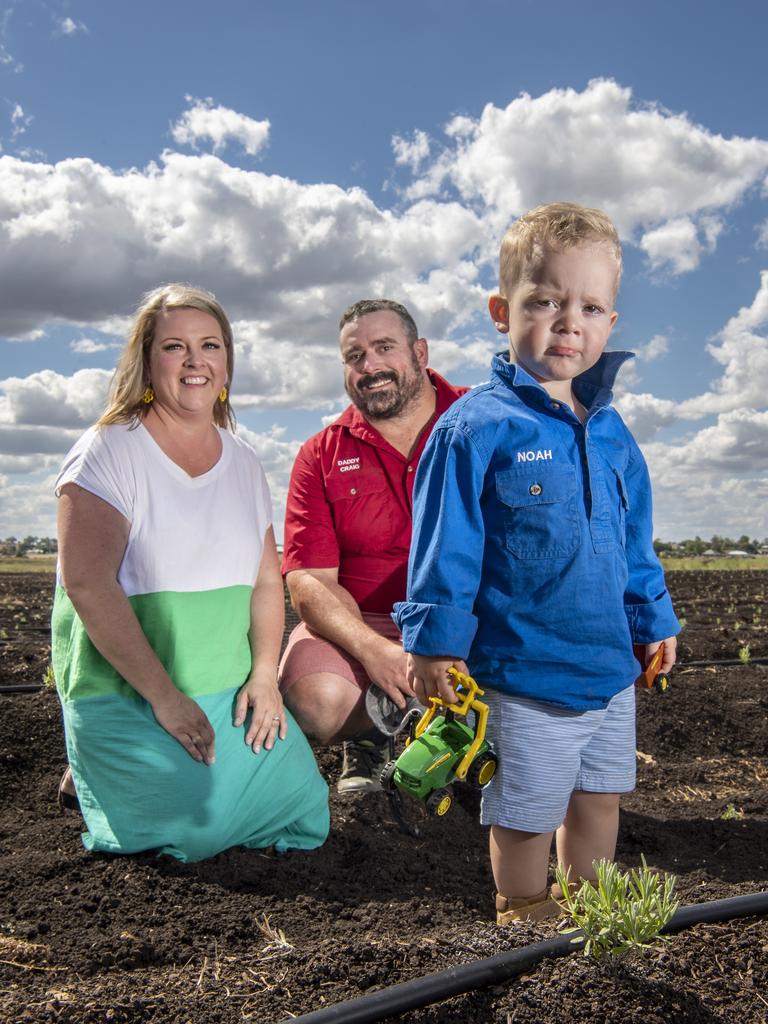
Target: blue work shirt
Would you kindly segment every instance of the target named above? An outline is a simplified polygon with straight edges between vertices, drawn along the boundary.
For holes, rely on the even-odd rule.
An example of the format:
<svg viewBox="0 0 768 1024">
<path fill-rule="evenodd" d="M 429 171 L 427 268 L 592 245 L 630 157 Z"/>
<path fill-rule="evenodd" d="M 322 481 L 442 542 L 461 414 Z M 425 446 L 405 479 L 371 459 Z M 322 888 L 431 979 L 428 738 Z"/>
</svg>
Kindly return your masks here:
<svg viewBox="0 0 768 1024">
<path fill-rule="evenodd" d="M 583 425 L 568 406 L 553 399 L 536 380 L 502 354 L 493 357 L 491 379 L 459 399 L 439 420 L 422 455 L 415 484 L 413 536 L 409 559 L 407 600 L 396 605 L 393 617 L 402 631 L 404 649 L 417 654 L 463 658 L 480 685 L 577 711 L 604 707 L 612 696 L 632 683 L 640 671 L 631 646 L 666 639 L 680 630 L 652 543 L 651 486 L 644 458 L 622 419 L 610 405 L 616 372 L 631 353 L 609 352 L 573 382 L 574 393 L 589 412 Z"/>
</svg>

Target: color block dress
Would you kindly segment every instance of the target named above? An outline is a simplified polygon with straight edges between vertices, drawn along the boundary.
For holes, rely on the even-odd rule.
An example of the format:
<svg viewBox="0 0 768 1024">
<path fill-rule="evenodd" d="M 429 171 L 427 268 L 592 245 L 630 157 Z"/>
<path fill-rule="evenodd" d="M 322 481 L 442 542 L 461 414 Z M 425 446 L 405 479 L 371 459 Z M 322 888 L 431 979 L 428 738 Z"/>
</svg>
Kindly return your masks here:
<svg viewBox="0 0 768 1024">
<path fill-rule="evenodd" d="M 266 479 L 254 451 L 242 440 L 221 429 L 222 455 L 213 469 L 194 479 L 167 457 L 143 425 L 90 428 L 69 452 L 56 485 L 56 493 L 70 481 L 108 502 L 130 522 L 130 532 L 118 579 L 150 644 L 176 686 L 200 705 L 216 733 L 216 763 L 209 767 L 194 761 L 180 744 L 157 724 L 150 706 L 95 649 L 58 578 L 52 621 L 52 661 L 63 712 L 68 757 L 87 830 L 82 837 L 87 849 L 120 853 L 154 850 L 188 861 L 204 859 L 234 845 L 311 849 L 323 844 L 329 829 L 327 789 L 307 741 L 288 712 L 288 737 L 256 755 L 243 741 L 248 724 L 234 728 L 234 700 L 252 665 L 249 639 L 251 595 L 261 559 L 264 534 L 271 522 L 271 503 Z"/>
</svg>

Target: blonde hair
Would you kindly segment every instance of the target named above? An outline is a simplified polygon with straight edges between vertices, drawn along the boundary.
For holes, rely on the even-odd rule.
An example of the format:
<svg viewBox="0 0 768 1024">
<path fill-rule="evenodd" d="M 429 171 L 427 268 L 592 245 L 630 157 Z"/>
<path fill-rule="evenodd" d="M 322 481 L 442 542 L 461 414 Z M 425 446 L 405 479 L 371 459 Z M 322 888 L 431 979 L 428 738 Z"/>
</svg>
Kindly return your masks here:
<svg viewBox="0 0 768 1024">
<path fill-rule="evenodd" d="M 212 293 L 181 283 L 172 283 L 157 288 L 144 295 L 136 311 L 133 327 L 121 354 L 111 382 L 106 410 L 97 422 L 97 426 L 119 423 L 128 423 L 144 417 L 151 407 L 142 400 L 149 381 L 148 376 L 149 350 L 154 336 L 158 315 L 163 312 L 188 308 L 202 311 L 214 317 L 220 326 L 227 356 L 227 385 L 231 387 L 234 365 L 234 354 L 232 329 L 225 312 Z M 213 421 L 218 427 L 234 430 L 235 418 L 228 396 L 224 402 L 216 400 L 213 410 Z"/>
<path fill-rule="evenodd" d="M 500 252 L 499 291 L 507 299 L 516 285 L 525 278 L 530 267 L 540 260 L 545 250 L 563 251 L 577 245 L 591 242 L 607 244 L 616 262 L 617 273 L 614 297 L 618 291 L 622 270 L 622 254 L 619 236 L 610 218 L 601 210 L 565 202 L 540 206 L 526 213 L 509 228 L 502 240 Z"/>
</svg>

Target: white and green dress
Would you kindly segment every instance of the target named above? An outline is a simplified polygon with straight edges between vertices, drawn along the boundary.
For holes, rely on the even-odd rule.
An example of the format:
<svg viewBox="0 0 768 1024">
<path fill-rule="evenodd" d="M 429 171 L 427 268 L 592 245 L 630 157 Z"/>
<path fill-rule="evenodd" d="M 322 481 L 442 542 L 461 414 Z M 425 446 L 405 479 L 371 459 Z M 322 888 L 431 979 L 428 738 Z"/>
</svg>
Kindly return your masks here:
<svg viewBox="0 0 768 1024">
<path fill-rule="evenodd" d="M 57 496 L 63 484 L 73 482 L 116 508 L 130 524 L 129 538 L 118 576 L 146 637 L 177 688 L 198 702 L 216 733 L 216 763 L 210 767 L 198 763 L 156 721 L 150 706 L 94 648 L 59 579 L 53 609 L 53 668 L 62 705 L 68 757 L 87 830 L 82 837 L 87 849 L 120 853 L 156 850 L 189 861 L 204 859 L 234 845 L 311 849 L 323 844 L 329 829 L 327 789 L 305 737 L 289 714 L 287 738 L 256 754 L 243 741 L 249 720 L 238 729 L 233 726 L 234 700 L 252 665 L 249 639 L 251 594 L 261 560 L 264 536 L 272 517 L 267 481 L 254 451 L 242 440 L 221 429 L 222 454 L 214 468 L 193 479 L 165 455 L 143 425 L 90 428 L 69 452 L 56 485 Z"/>
</svg>

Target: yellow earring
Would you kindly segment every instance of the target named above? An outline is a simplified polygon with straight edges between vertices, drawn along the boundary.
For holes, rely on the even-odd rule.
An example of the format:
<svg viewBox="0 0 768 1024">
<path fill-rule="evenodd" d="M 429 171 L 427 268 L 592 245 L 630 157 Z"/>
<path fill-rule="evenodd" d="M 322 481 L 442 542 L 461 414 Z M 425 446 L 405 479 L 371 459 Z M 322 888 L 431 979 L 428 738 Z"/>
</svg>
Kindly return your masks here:
<svg viewBox="0 0 768 1024">
<path fill-rule="evenodd" d="M 147 405 L 151 404 L 154 400 L 155 394 L 151 386 L 152 385 L 147 385 L 143 394 L 142 399 L 143 403 Z"/>
<path fill-rule="evenodd" d="M 228 395 L 228 390 L 226 386 L 224 386 L 219 393 L 218 397 L 221 403 L 226 402 Z"/>
</svg>

